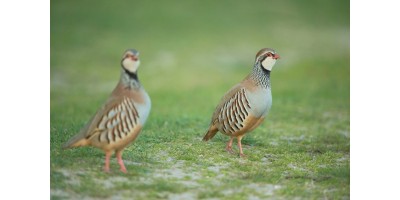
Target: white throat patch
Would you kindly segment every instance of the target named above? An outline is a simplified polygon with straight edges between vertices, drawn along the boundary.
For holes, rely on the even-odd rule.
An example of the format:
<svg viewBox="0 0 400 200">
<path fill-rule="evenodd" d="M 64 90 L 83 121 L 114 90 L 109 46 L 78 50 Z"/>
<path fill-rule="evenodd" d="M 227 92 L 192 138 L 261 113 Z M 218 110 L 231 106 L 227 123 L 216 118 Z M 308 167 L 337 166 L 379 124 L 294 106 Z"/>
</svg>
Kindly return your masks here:
<svg viewBox="0 0 400 200">
<path fill-rule="evenodd" d="M 127 70 L 133 73 L 135 73 L 137 70 L 139 66 L 140 62 L 140 60 L 134 61 L 130 59 L 124 59 L 122 63 L 123 67 Z"/>
<path fill-rule="evenodd" d="M 271 71 L 276 61 L 277 60 L 272 58 L 272 57 L 268 57 L 264 59 L 261 64 L 264 69 Z"/>
</svg>

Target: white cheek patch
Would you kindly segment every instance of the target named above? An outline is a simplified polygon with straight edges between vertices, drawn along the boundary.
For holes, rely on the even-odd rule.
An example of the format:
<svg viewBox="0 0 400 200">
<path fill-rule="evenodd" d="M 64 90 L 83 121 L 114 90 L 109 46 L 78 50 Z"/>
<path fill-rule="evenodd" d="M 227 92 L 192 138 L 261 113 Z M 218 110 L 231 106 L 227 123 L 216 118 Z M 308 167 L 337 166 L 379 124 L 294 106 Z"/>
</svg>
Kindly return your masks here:
<svg viewBox="0 0 400 200">
<path fill-rule="evenodd" d="M 268 70 L 271 71 L 276 61 L 276 60 L 270 57 L 267 57 L 267 58 L 263 60 L 261 64 L 262 64 L 263 68 Z"/>
<path fill-rule="evenodd" d="M 124 68 L 133 73 L 136 72 L 140 63 L 140 60 L 134 61 L 130 59 L 124 59 L 122 65 L 123 63 Z"/>
</svg>

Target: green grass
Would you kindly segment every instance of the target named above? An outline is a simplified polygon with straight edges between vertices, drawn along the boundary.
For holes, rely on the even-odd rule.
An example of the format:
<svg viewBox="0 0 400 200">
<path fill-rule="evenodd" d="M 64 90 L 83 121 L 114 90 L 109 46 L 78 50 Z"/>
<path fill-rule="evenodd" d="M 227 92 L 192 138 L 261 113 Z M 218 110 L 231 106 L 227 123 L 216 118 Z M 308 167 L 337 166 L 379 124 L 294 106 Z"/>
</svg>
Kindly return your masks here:
<svg viewBox="0 0 400 200">
<path fill-rule="evenodd" d="M 51 121 L 50 154 L 51 158 L 50 175 L 52 199 L 110 198 L 143 199 L 201 199 L 205 198 L 230 199 L 350 199 L 350 107 L 349 2 L 343 1 L 244 1 L 159 1 L 155 4 L 145 1 L 87 1 L 51 1 Z M 63 151 L 60 146 L 79 131 L 105 100 L 118 81 L 120 57 L 126 48 L 137 48 L 141 53 L 140 79 L 152 99 L 152 110 L 148 121 L 138 139 L 124 150 L 124 159 L 129 174 L 121 174 L 114 157 L 111 166 L 112 171 L 109 175 L 102 172 L 104 153 L 97 149 L 88 147 Z M 244 152 L 248 157 L 243 159 L 223 151 L 228 138 L 220 133 L 207 143 L 201 141 L 215 107 L 222 95 L 250 72 L 256 52 L 263 47 L 273 47 L 281 56 L 272 73 L 273 106 L 271 111 L 262 125 L 243 138 Z"/>
</svg>

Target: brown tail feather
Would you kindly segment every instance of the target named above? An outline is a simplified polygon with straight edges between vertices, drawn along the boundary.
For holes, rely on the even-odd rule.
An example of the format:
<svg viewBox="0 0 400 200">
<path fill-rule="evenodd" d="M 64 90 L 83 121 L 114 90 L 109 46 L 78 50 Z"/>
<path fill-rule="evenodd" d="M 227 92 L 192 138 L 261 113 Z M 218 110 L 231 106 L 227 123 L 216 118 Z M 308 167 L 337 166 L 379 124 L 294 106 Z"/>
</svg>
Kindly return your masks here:
<svg viewBox="0 0 400 200">
<path fill-rule="evenodd" d="M 210 127 L 208 131 L 203 138 L 203 141 L 207 141 L 211 139 L 215 136 L 218 131 L 219 130 L 215 127 L 213 126 L 211 127 Z"/>
<path fill-rule="evenodd" d="M 62 148 L 65 149 L 67 149 L 75 147 L 84 146 L 88 144 L 88 140 L 84 138 L 78 134 L 79 135 L 77 135 L 73 137 L 67 142 L 64 144 Z"/>
</svg>

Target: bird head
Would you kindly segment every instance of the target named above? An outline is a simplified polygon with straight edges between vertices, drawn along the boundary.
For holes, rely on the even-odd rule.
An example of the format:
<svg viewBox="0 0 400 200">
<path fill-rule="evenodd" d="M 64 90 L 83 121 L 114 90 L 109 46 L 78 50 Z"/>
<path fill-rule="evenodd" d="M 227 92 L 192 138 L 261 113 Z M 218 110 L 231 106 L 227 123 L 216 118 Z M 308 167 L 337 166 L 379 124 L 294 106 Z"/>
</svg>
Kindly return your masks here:
<svg viewBox="0 0 400 200">
<path fill-rule="evenodd" d="M 122 58 L 121 64 L 124 69 L 131 73 L 136 73 L 140 63 L 139 57 L 139 53 L 137 50 L 133 49 L 130 49 L 126 50 Z"/>
<path fill-rule="evenodd" d="M 263 68 L 269 71 L 271 71 L 277 59 L 281 58 L 280 57 L 273 49 L 269 48 L 262 48 L 256 55 L 256 61 L 255 59 L 256 64 L 260 64 Z"/>
</svg>

